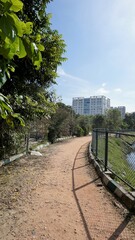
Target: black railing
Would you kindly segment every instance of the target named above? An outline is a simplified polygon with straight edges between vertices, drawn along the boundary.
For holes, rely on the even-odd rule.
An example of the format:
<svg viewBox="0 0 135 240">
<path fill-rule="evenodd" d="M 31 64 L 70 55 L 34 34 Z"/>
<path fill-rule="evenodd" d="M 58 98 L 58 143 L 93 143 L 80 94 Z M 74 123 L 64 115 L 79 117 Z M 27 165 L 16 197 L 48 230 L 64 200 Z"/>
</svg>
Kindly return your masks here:
<svg viewBox="0 0 135 240">
<path fill-rule="evenodd" d="M 107 171 L 108 170 L 112 172 L 116 177 L 118 181 L 121 181 L 131 188 L 133 190 L 135 190 L 135 130 L 131 132 L 132 131 L 111 131 L 107 129 L 95 129 L 93 130 L 92 139 L 92 151 L 95 156 L 96 160 L 98 160 L 103 171 Z"/>
<path fill-rule="evenodd" d="M 19 135 L 19 132 L 18 135 L 16 133 L 12 133 L 12 137 L 11 139 L 7 139 L 7 141 L 5 145 L 4 144 L 1 140 L 0 149 L 0 160 L 4 160 L 9 158 L 14 155 L 27 152 L 26 153 L 26 155 L 29 151 L 30 150 L 35 149 L 38 145 L 47 143 L 47 141 L 42 133 L 42 135 L 39 133 L 31 132 L 28 134 L 23 133 Z"/>
</svg>

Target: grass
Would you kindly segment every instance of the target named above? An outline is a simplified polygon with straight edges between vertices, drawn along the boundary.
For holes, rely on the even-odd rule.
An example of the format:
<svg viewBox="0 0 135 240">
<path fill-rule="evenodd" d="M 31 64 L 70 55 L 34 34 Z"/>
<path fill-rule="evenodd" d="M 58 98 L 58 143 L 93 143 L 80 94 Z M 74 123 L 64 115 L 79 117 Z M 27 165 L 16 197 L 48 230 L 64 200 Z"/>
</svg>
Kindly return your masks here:
<svg viewBox="0 0 135 240">
<path fill-rule="evenodd" d="M 135 188 L 135 171 L 128 162 L 127 159 L 127 155 L 131 150 L 132 149 L 131 146 L 135 141 L 135 137 L 126 136 L 120 137 L 122 138 L 117 138 L 113 135 L 111 136 L 110 134 L 108 144 L 108 167 L 113 171 L 120 177 L 127 182 L 134 188 Z M 104 162 L 105 150 L 105 141 L 104 137 L 98 139 L 98 158 L 103 160 Z M 117 180 L 118 181 L 122 184 L 124 183 L 120 181 L 118 177 Z"/>
</svg>

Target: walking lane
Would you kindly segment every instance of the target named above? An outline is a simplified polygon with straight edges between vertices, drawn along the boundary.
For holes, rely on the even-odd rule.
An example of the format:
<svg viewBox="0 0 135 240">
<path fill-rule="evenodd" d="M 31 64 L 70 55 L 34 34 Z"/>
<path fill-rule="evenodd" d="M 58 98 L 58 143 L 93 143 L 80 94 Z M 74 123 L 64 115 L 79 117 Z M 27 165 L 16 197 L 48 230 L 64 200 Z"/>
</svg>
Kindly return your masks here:
<svg viewBox="0 0 135 240">
<path fill-rule="evenodd" d="M 107 239 L 111 240 L 116 239 L 135 239 L 134 225 L 131 228 L 130 222 L 133 216 L 113 197 L 113 195 L 108 192 L 102 184 L 100 179 L 97 175 L 91 163 L 88 166 L 87 152 L 87 144 L 83 144 L 76 155 L 73 166 L 73 189 L 74 195 L 84 226 L 87 237 L 88 240 L 93 239 Z"/>
<path fill-rule="evenodd" d="M 16 220 L 16 226 L 13 227 L 14 232 L 10 231 L 4 240 L 21 240 L 25 239 L 60 240 L 86 240 L 123 239 L 135 239 L 134 230 L 130 223 L 133 217 L 125 210 L 121 204 L 117 203 L 116 199 L 103 187 L 91 164 L 88 163 L 87 153 L 90 137 L 84 137 L 82 138 L 77 138 L 60 143 L 52 145 L 46 149 L 42 149 L 43 157 L 36 158 L 36 164 L 32 158 L 25 160 L 21 160 L 22 164 L 29 172 L 29 182 L 35 182 L 34 187 L 29 184 L 28 195 L 24 200 L 23 197 L 19 200 L 23 202 L 22 210 L 26 210 L 23 215 L 17 215 Z M 45 159 L 47 159 L 47 165 L 45 160 Z"/>
</svg>

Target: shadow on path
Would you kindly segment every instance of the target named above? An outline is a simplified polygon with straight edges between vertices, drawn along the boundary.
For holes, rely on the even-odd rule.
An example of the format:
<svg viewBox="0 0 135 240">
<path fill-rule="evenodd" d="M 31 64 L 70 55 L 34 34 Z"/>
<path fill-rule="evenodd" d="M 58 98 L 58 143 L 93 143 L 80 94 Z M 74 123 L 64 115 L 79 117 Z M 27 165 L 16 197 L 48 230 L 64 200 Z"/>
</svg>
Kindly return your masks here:
<svg viewBox="0 0 135 240">
<path fill-rule="evenodd" d="M 93 183 L 94 182 L 96 182 L 99 178 L 99 177 L 83 185 L 76 188 L 74 188 L 74 191 L 80 190 L 80 189 L 85 187 Z"/>
<path fill-rule="evenodd" d="M 86 150 L 86 147 L 87 149 L 89 143 L 85 143 L 87 144 L 82 145 L 80 149 L 78 151 L 76 155 L 73 163 L 72 174 L 72 189 L 76 203 L 82 219 L 85 230 L 88 240 L 92 240 L 88 227 L 84 214 L 80 205 L 79 200 L 77 197 L 76 193 L 76 189 L 77 191 L 78 189 L 84 187 L 84 186 L 79 187 L 79 188 L 75 188 L 75 175 L 74 173 L 76 160 L 79 158 L 77 158 L 79 154 L 83 147 L 85 147 L 85 151 L 84 149 L 83 154 Z M 84 185 L 89 185 L 90 183 L 86 184 Z"/>
<path fill-rule="evenodd" d="M 80 160 L 80 151 L 82 155 L 82 160 L 86 154 L 86 153 L 88 149 L 89 142 L 81 146 L 76 155 L 73 163 L 72 172 L 72 189 L 75 200 L 81 217 L 83 224 L 87 237 L 88 240 L 92 240 L 93 239 L 91 235 L 89 227 L 88 227 L 90 223 L 87 222 L 84 211 L 82 209 L 81 204 L 78 197 L 77 196 L 77 191 L 99 180 L 101 178 L 99 177 L 98 177 L 94 169 L 91 171 L 90 172 L 92 179 L 91 181 L 84 184 L 78 187 L 75 187 L 75 174 L 77 170 L 88 166 L 89 165 L 92 170 L 93 166 L 92 167 L 91 163 L 82 165 L 83 166 L 76 167 L 77 161 L 79 158 Z M 126 228 L 128 224 L 131 220 L 133 215 L 131 214 L 133 213 L 127 213 L 124 219 L 120 222 L 115 224 L 113 230 L 111 227 L 112 231 L 111 236 L 106 239 L 110 240 L 123 239 L 122 237 L 124 236 L 124 240 L 125 239 L 135 239 L 135 238 L 130 238 L 129 233 L 130 230 Z M 109 235 L 108 228 L 108 220 L 111 220 L 112 215 L 108 214 L 110 215 L 107 215 L 104 223 L 104 228 L 101 223 L 101 228 L 100 230 L 101 232 L 105 230 L 107 235 Z M 98 213 L 96 207 L 95 209 L 95 213 L 98 217 Z M 112 219 L 111 223 L 112 225 L 114 221 L 115 223 L 115 219 Z M 124 229 L 126 231 L 123 233 Z"/>
<path fill-rule="evenodd" d="M 85 164 L 85 165 L 74 168 L 74 170 L 76 170 L 84 167 L 89 166 L 89 164 Z"/>
<path fill-rule="evenodd" d="M 130 221 L 133 215 L 130 213 L 128 213 L 125 218 L 122 222 L 114 232 L 108 239 L 109 240 L 116 240 L 120 235 L 126 227 Z"/>
</svg>

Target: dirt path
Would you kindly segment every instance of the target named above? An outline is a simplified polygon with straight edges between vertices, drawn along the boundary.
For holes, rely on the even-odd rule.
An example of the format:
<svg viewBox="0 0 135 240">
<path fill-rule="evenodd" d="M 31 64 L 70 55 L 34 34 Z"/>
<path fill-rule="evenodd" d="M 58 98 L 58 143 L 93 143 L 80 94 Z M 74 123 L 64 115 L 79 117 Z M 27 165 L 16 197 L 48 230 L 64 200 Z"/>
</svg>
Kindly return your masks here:
<svg viewBox="0 0 135 240">
<path fill-rule="evenodd" d="M 22 159 L 0 169 L 0 240 L 30 240 L 34 239 L 39 240 L 103 240 L 127 239 L 131 240 L 135 239 L 135 217 L 130 214 L 104 187 L 95 172 L 92 165 L 88 163 L 87 155 L 88 143 L 90 140 L 89 136 L 70 140 L 52 145 L 42 150 L 43 157 L 31 156 Z"/>
</svg>

